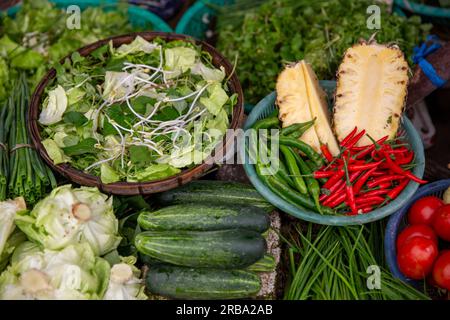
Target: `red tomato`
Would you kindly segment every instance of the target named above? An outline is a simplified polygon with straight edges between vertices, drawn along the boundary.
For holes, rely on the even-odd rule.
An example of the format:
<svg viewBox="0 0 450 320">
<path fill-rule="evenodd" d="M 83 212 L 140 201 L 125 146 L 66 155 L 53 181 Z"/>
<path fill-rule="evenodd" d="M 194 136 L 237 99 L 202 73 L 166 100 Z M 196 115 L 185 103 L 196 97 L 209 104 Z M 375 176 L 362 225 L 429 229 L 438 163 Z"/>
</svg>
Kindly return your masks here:
<svg viewBox="0 0 450 320">
<path fill-rule="evenodd" d="M 432 228 L 426 225 L 413 225 L 406 227 L 399 235 L 397 239 L 397 252 L 406 242 L 415 237 L 421 237 L 426 238 L 433 241 L 437 246 L 438 240 L 437 242 L 437 237 L 435 233 Z"/>
<path fill-rule="evenodd" d="M 446 251 L 442 251 L 440 255 L 437 259 L 434 265 L 432 274 L 434 280 L 438 286 L 445 289 L 450 290 L 450 250 L 444 250 Z"/>
<path fill-rule="evenodd" d="M 408 217 L 409 223 L 412 225 L 420 224 L 424 224 L 431 225 L 432 221 L 432 217 L 436 209 L 445 204 L 440 199 L 433 196 L 428 196 L 422 198 L 418 200 L 413 204 L 409 210 Z"/>
<path fill-rule="evenodd" d="M 421 237 L 414 237 L 403 245 L 398 252 L 397 259 L 400 271 L 406 276 L 413 279 L 423 279 L 431 272 L 434 261 L 438 254 L 438 249 L 436 243 L 429 239 Z"/>
<path fill-rule="evenodd" d="M 446 204 L 448 205 L 444 205 L 437 209 L 433 216 L 433 221 L 432 226 L 439 237 L 443 239 L 443 240 L 450 241 L 450 204 Z"/>
</svg>

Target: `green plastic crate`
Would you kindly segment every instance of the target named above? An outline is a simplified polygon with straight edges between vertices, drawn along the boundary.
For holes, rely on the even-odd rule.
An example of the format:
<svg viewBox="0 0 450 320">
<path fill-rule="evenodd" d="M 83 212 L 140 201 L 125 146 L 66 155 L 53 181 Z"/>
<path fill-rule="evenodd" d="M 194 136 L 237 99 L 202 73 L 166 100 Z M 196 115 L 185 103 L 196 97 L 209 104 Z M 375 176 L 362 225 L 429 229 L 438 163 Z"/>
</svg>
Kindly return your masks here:
<svg viewBox="0 0 450 320">
<path fill-rule="evenodd" d="M 155 31 L 169 32 L 173 32 L 173 30 L 169 25 L 156 15 L 146 10 L 139 7 L 133 5 L 129 5 L 128 9 L 128 13 L 130 21 L 133 26 L 140 27 L 150 24 L 152 25 L 152 30 Z M 119 1 L 115 0 L 51 0 L 49 1 L 53 3 L 59 8 L 66 8 L 71 5 L 75 5 L 79 6 L 82 10 L 90 6 L 96 7 L 97 6 L 104 6 L 108 10 L 113 10 L 119 3 Z M 7 9 L 8 15 L 12 16 L 16 14 L 20 8 L 20 4 Z"/>
<path fill-rule="evenodd" d="M 306 221 L 326 225 L 340 226 L 349 225 L 359 225 L 379 220 L 384 218 L 398 211 L 407 203 L 417 190 L 419 184 L 411 181 L 395 200 L 380 208 L 368 213 L 355 216 L 344 216 L 322 215 L 313 211 L 295 206 L 281 198 L 270 190 L 260 179 L 256 173 L 254 165 L 248 162 L 247 141 L 241 143 L 240 152 L 241 159 L 245 159 L 244 169 L 250 181 L 260 194 L 268 201 L 281 210 L 293 216 Z M 405 115 L 402 118 L 402 127 L 405 131 L 406 137 L 411 147 L 415 154 L 417 166 L 413 170 L 413 174 L 421 178 L 424 172 L 425 160 L 423 144 L 419 135 L 409 119 Z M 276 93 L 272 92 L 258 103 L 247 118 L 244 129 L 249 129 L 257 120 L 262 119 L 270 115 L 275 108 Z M 320 84 L 328 95 L 330 106 L 331 108 L 332 95 L 335 89 L 335 81 L 320 81 Z"/>
</svg>

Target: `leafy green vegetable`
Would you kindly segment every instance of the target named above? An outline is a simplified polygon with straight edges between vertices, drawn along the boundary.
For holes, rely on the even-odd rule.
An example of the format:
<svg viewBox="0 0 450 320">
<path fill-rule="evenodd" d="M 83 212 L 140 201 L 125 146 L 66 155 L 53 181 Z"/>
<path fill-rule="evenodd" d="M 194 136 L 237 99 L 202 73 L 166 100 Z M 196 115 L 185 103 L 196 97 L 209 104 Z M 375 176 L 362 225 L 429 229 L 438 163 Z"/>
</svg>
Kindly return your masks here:
<svg viewBox="0 0 450 320">
<path fill-rule="evenodd" d="M 137 35 L 133 42 L 115 48 L 111 45 L 83 58 L 74 53 L 72 59 L 55 66 L 57 76 L 53 84 L 48 87 L 40 117 L 40 121 L 43 126 L 42 134 L 44 146 L 55 163 L 69 162 L 73 167 L 99 176 L 104 184 L 120 181 L 139 182 L 161 179 L 177 174 L 184 168 L 188 168 L 205 160 L 226 132 L 236 99 L 236 95 L 230 95 L 223 66 L 218 68 L 213 67 L 211 56 L 190 42 L 176 41 L 166 42 L 160 39 L 149 42 Z"/>
<path fill-rule="evenodd" d="M 156 180 L 160 179 L 177 174 L 181 171 L 179 169 L 167 164 L 154 164 L 149 166 L 143 170 L 139 171 L 135 174 L 128 177 L 127 182 L 136 182 Z"/>
<path fill-rule="evenodd" d="M 313 67 L 319 79 L 327 80 L 335 77 L 335 73 L 345 50 L 362 38 L 368 39 L 375 31 L 377 41 L 383 43 L 396 42 L 412 63 L 411 58 L 413 47 L 423 41 L 431 26 L 423 24 L 417 15 L 407 18 L 389 14 L 386 6 L 381 2 L 376 3 L 381 9 L 381 30 L 372 30 L 366 27 L 369 16 L 366 12 L 368 6 L 375 4 L 370 0 L 318 0 L 314 1 L 304 0 L 236 0 L 234 5 L 226 6 L 219 12 L 217 24 L 217 47 L 227 57 L 232 60 L 238 57 L 237 73 L 242 84 L 247 101 L 255 104 L 274 89 L 275 80 L 284 63 L 306 59 Z"/>
<path fill-rule="evenodd" d="M 59 164 L 64 163 L 69 161 L 69 159 L 59 147 L 55 141 L 49 138 L 44 140 L 43 139 L 42 143 L 47 153 L 52 160 L 56 165 Z"/>
<path fill-rule="evenodd" d="M 97 145 L 97 140 L 93 138 L 86 138 L 88 139 L 81 140 L 78 144 L 68 147 L 63 148 L 65 155 L 69 156 L 73 156 L 80 155 L 87 153 L 94 153 L 98 151 L 95 147 L 96 143 Z"/>
<path fill-rule="evenodd" d="M 48 98 L 43 108 L 39 118 L 39 122 L 44 125 L 49 125 L 54 124 L 62 120 L 62 117 L 67 107 L 67 98 L 65 90 L 62 86 L 58 85 L 55 89 L 51 90 L 48 94 Z"/>
<path fill-rule="evenodd" d="M 28 75 L 27 79 L 31 88 L 33 89 L 49 67 L 68 54 L 87 44 L 115 35 L 128 33 L 133 31 L 150 30 L 151 25 L 144 25 L 137 28 L 132 27 L 129 21 L 126 4 L 120 4 L 116 6 L 116 10 L 108 10 L 101 6 L 97 7 L 89 7 L 81 12 L 81 29 L 70 29 L 66 27 L 67 14 L 65 8 L 56 8 L 54 4 L 47 0 L 24 0 L 20 9 L 14 17 L 3 16 L 0 22 L 0 102 L 7 98 L 6 92 L 10 89 L 18 74 L 18 70 L 25 70 Z M 9 76 L 8 78 L 2 78 L 3 70 L 2 60 L 6 63 Z M 106 52 L 107 48 L 101 47 L 93 54 L 99 57 Z"/>
<path fill-rule="evenodd" d="M 103 183 L 107 183 L 106 184 L 115 182 L 120 181 L 120 176 L 112 167 L 105 163 L 103 163 L 102 165 L 101 163 L 100 173 L 100 177 Z"/>
<path fill-rule="evenodd" d="M 87 122 L 88 120 L 82 113 L 74 111 L 72 111 L 64 114 L 63 118 L 64 122 L 68 123 L 73 124 L 77 127 L 81 126 Z"/>
</svg>

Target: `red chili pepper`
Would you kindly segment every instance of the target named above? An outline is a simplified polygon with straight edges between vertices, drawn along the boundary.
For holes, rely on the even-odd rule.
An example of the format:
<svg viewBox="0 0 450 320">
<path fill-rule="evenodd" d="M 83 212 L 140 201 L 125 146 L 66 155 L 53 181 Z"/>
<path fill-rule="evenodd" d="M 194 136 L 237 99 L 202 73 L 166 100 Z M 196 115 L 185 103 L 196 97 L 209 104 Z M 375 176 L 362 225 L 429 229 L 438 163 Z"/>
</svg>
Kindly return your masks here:
<svg viewBox="0 0 450 320">
<path fill-rule="evenodd" d="M 385 183 L 380 183 L 378 186 L 379 189 L 383 189 L 390 188 L 392 184 L 390 183 L 392 182 L 383 182 Z"/>
<path fill-rule="evenodd" d="M 357 208 L 357 210 L 358 214 L 365 213 L 367 213 L 373 210 L 373 207 L 371 206 L 364 206 L 366 207 Z"/>
<path fill-rule="evenodd" d="M 351 139 L 344 145 L 341 145 L 344 147 L 349 149 L 353 147 L 362 137 L 367 132 L 363 129 L 361 132 L 356 135 Z"/>
<path fill-rule="evenodd" d="M 386 136 L 376 141 L 376 144 L 374 144 L 368 146 L 362 147 L 359 148 L 363 148 L 360 152 L 355 155 L 356 158 L 358 159 L 362 158 L 366 156 L 370 153 L 375 150 L 376 145 L 377 144 L 380 145 L 384 143 L 388 138 L 388 136 Z M 353 148 L 357 148 L 359 147 L 353 147 L 352 149 L 353 151 Z"/>
<path fill-rule="evenodd" d="M 324 201 L 324 203 L 330 201 L 331 201 L 336 197 L 336 193 L 338 193 L 342 192 L 345 182 L 344 180 L 340 180 L 334 185 L 330 188 L 328 189 L 330 193 L 330 195 L 322 195 L 321 198 L 319 198 L 320 201 Z M 354 172 L 350 174 L 350 182 L 354 182 L 361 172 Z"/>
<path fill-rule="evenodd" d="M 366 196 L 362 196 L 355 199 L 356 204 L 360 206 L 365 205 L 371 204 L 372 205 L 382 203 L 384 200 L 385 199 L 379 196 L 372 196 L 368 197 Z"/>
<path fill-rule="evenodd" d="M 353 164 L 348 166 L 348 170 L 351 171 L 360 171 L 367 170 L 378 167 L 382 162 L 383 161 L 379 161 L 375 162 L 360 164 Z"/>
<path fill-rule="evenodd" d="M 315 171 L 313 174 L 313 175 L 315 179 L 326 178 L 332 177 L 335 173 L 336 172 L 330 171 Z"/>
<path fill-rule="evenodd" d="M 320 147 L 321 150 L 323 155 L 329 163 L 330 162 L 333 160 L 333 157 L 327 146 L 328 145 L 322 144 Z"/>
<path fill-rule="evenodd" d="M 399 185 L 392 189 L 387 195 L 387 199 L 392 200 L 396 198 L 407 185 L 408 185 L 409 181 L 408 179 L 405 179 L 401 181 Z"/>
<path fill-rule="evenodd" d="M 344 172 L 342 169 L 338 169 L 332 177 L 331 176 L 329 180 L 322 186 L 324 187 L 322 188 L 329 189 L 335 184 L 344 176 Z"/>
<path fill-rule="evenodd" d="M 344 146 L 349 140 L 353 138 L 357 131 L 357 127 L 356 127 L 340 142 L 340 146 Z"/>
<path fill-rule="evenodd" d="M 361 195 L 368 196 L 366 197 L 373 196 L 379 196 L 387 194 L 387 193 L 391 191 L 387 189 L 380 189 L 376 190 L 372 190 L 361 193 Z"/>
<path fill-rule="evenodd" d="M 335 194 L 338 193 L 339 190 L 342 189 L 343 185 L 344 185 L 344 181 L 342 180 L 340 180 L 331 187 L 328 189 L 329 193 L 329 195 L 324 194 L 319 197 L 319 201 L 322 201 L 327 200 Z"/>
<path fill-rule="evenodd" d="M 399 180 L 403 179 L 405 177 L 402 175 L 384 175 L 386 176 L 381 176 L 376 178 L 372 180 L 367 183 L 367 187 L 372 188 L 384 182 L 388 182 L 392 181 Z"/>
<path fill-rule="evenodd" d="M 337 193 L 337 196 L 333 199 L 329 201 L 323 203 L 325 204 L 322 205 L 327 206 L 333 208 L 337 206 L 343 202 L 344 202 L 347 196 L 345 192 L 341 192 L 343 193 Z"/>
<path fill-rule="evenodd" d="M 375 177 L 387 175 L 385 174 L 387 173 L 382 171 L 376 170 L 372 172 L 371 175 L 371 176 Z"/>
<path fill-rule="evenodd" d="M 392 160 L 389 156 L 390 155 L 385 154 L 386 163 L 390 169 L 391 170 L 395 173 L 402 175 L 420 184 L 423 184 L 428 182 L 426 181 L 421 179 L 412 174 L 409 170 L 404 170 Z"/>
<path fill-rule="evenodd" d="M 348 170 L 347 165 L 345 158 L 344 159 L 344 167 L 346 179 L 346 184 L 345 189 L 347 197 L 347 203 L 349 206 L 353 214 L 354 213 L 356 212 L 356 205 L 353 190 L 352 184 L 351 184 Z"/>
<path fill-rule="evenodd" d="M 365 172 L 356 182 L 353 187 L 354 187 L 354 193 L 357 194 L 359 193 L 362 187 L 366 182 L 371 175 L 377 168 L 372 168 Z"/>
<path fill-rule="evenodd" d="M 411 163 L 411 162 L 414 158 L 414 153 L 412 152 L 410 152 L 403 156 L 396 156 L 395 163 L 399 165 L 405 165 Z"/>
</svg>

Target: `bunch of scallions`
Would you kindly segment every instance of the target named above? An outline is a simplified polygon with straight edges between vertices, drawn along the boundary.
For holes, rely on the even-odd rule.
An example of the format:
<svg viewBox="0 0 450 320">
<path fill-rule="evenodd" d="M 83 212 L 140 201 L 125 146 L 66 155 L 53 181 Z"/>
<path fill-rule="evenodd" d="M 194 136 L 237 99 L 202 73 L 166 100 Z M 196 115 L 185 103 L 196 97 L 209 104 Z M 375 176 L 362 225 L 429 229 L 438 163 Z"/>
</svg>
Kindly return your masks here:
<svg viewBox="0 0 450 320">
<path fill-rule="evenodd" d="M 31 144 L 26 124 L 27 122 L 26 118 L 29 96 L 29 90 L 25 74 L 21 74 L 14 84 L 13 89 L 10 96 L 0 111 L 0 200 L 22 196 L 28 204 L 34 204 L 43 196 L 49 187 L 56 188 L 56 180 L 51 170 L 44 164 L 34 148 Z"/>
<path fill-rule="evenodd" d="M 297 224 L 290 238 L 285 240 L 289 243 L 289 255 L 291 279 L 285 294 L 285 299 L 292 300 L 304 300 L 308 299 L 319 300 L 419 300 L 430 299 L 427 295 L 396 278 L 385 268 L 383 256 L 383 248 L 379 236 L 384 234 L 384 228 L 382 222 L 376 222 L 363 226 L 348 226 L 342 227 L 320 226 L 311 224 L 303 225 Z"/>
</svg>

